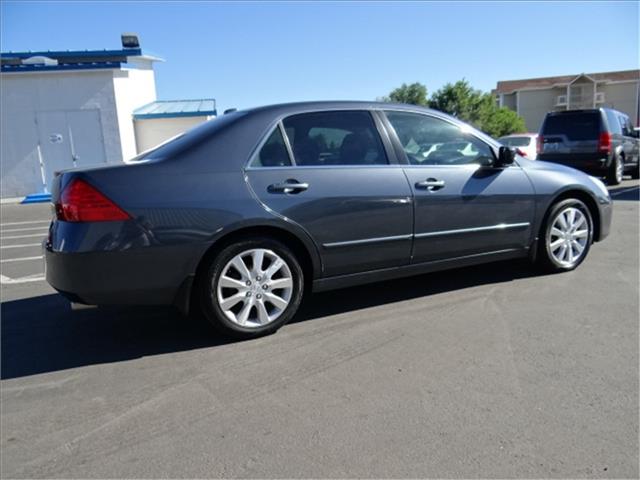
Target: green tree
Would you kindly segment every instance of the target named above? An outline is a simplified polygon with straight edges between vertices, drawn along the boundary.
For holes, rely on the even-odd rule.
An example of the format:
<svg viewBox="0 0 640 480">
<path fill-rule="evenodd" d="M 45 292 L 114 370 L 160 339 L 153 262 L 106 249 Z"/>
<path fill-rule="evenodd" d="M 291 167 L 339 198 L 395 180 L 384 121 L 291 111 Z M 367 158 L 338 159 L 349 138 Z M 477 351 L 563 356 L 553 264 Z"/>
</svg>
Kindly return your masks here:
<svg viewBox="0 0 640 480">
<path fill-rule="evenodd" d="M 493 137 L 497 138 L 506 135 L 514 133 L 521 133 L 527 131 L 524 119 L 515 112 L 505 107 L 497 107 L 494 105 L 489 111 L 484 112 L 481 124 L 481 130 Z"/>
<path fill-rule="evenodd" d="M 505 107 L 498 107 L 492 95 L 472 88 L 467 80 L 463 79 L 452 84 L 448 83 L 433 94 L 429 102 L 430 107 L 452 115 L 475 126 L 489 135 L 495 137 L 526 131 L 524 120 L 514 112 Z"/>
<path fill-rule="evenodd" d="M 488 105 L 483 105 L 486 101 L 483 97 L 482 91 L 474 90 L 466 80 L 462 79 L 453 84 L 449 83 L 445 84 L 442 88 L 434 92 L 429 102 L 430 107 L 449 114 L 461 120 L 475 124 L 479 121 L 481 110 L 485 110 Z"/>
<path fill-rule="evenodd" d="M 382 100 L 394 102 L 426 106 L 428 105 L 427 90 L 426 86 L 418 82 L 407 85 L 405 82 L 399 87 L 393 90 L 388 97 L 383 97 Z"/>
</svg>

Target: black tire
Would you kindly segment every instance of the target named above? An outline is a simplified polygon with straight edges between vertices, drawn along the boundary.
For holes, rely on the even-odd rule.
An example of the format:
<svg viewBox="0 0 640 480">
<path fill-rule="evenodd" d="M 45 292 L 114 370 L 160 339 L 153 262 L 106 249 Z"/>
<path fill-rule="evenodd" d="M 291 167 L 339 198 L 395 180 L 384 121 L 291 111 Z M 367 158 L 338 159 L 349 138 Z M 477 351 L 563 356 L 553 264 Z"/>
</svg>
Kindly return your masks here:
<svg viewBox="0 0 640 480">
<path fill-rule="evenodd" d="M 619 155 L 614 155 L 614 156 L 607 172 L 606 178 L 608 185 L 619 185 L 622 181 L 622 176 L 618 177 L 618 173 L 619 163 L 623 161 Z M 624 166 L 622 169 L 622 175 L 624 175 Z"/>
<path fill-rule="evenodd" d="M 550 273 L 571 271 L 578 267 L 588 255 L 594 236 L 594 225 L 591 213 L 586 205 L 581 201 L 575 198 L 568 198 L 560 201 L 553 205 L 550 209 L 541 228 L 538 244 L 538 249 L 536 260 L 539 266 L 545 271 Z M 588 226 L 588 235 L 586 239 L 586 243 L 580 257 L 576 261 L 569 263 L 560 263 L 551 252 L 550 241 L 551 230 L 560 213 L 572 207 L 579 210 L 586 218 L 586 222 Z"/>
<path fill-rule="evenodd" d="M 282 243 L 273 239 L 256 237 L 247 239 L 228 245 L 212 258 L 202 271 L 204 272 L 198 280 L 198 296 L 201 312 L 208 322 L 219 332 L 227 336 L 239 339 L 255 338 L 273 333 L 288 322 L 296 313 L 301 303 L 304 289 L 304 277 L 302 269 L 296 257 L 288 247 Z M 235 323 L 226 316 L 218 301 L 217 290 L 218 282 L 225 266 L 235 257 L 244 252 L 256 249 L 263 249 L 270 250 L 282 259 L 288 267 L 292 278 L 292 293 L 288 304 L 276 319 L 265 325 L 245 327 Z"/>
</svg>

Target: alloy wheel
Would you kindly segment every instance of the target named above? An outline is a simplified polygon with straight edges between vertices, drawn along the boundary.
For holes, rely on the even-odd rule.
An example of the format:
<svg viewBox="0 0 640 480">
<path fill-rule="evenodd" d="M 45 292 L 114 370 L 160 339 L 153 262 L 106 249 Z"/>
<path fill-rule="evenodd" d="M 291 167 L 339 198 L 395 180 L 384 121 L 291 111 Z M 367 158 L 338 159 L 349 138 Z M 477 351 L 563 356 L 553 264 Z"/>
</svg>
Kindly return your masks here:
<svg viewBox="0 0 640 480">
<path fill-rule="evenodd" d="M 225 265 L 214 286 L 215 296 L 221 310 L 228 319 L 237 325 L 246 328 L 258 328 L 273 322 L 286 310 L 292 298 L 294 281 L 291 270 L 285 261 L 272 250 L 264 249 L 250 249 L 235 256 Z"/>
<path fill-rule="evenodd" d="M 616 181 L 618 184 L 622 182 L 624 173 L 624 164 L 621 158 L 620 157 L 616 157 L 616 166 L 615 164 L 616 169 L 615 173 L 616 177 Z"/>
<path fill-rule="evenodd" d="M 585 214 L 579 209 L 575 207 L 569 207 L 560 211 L 553 220 L 546 240 L 549 253 L 557 263 L 566 267 L 572 266 L 579 262 L 585 253 L 587 245 L 590 239 L 590 233 L 591 226 Z"/>
</svg>

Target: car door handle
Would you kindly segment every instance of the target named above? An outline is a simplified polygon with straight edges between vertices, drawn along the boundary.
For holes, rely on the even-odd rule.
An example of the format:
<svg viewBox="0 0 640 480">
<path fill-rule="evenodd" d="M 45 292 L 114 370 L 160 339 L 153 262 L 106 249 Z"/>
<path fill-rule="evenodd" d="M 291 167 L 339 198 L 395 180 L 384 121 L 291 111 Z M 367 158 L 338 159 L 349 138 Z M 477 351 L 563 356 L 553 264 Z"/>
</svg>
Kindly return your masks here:
<svg viewBox="0 0 640 480">
<path fill-rule="evenodd" d="M 299 182 L 296 180 L 291 179 L 284 182 L 280 183 L 273 184 L 268 186 L 268 191 L 272 193 L 279 193 L 294 194 L 299 193 L 308 189 L 310 185 L 307 183 Z"/>
<path fill-rule="evenodd" d="M 427 180 L 418 182 L 415 185 L 416 188 L 421 189 L 426 189 L 430 191 L 438 190 L 444 188 L 446 182 L 442 180 L 438 180 L 434 178 L 428 178 Z"/>
</svg>

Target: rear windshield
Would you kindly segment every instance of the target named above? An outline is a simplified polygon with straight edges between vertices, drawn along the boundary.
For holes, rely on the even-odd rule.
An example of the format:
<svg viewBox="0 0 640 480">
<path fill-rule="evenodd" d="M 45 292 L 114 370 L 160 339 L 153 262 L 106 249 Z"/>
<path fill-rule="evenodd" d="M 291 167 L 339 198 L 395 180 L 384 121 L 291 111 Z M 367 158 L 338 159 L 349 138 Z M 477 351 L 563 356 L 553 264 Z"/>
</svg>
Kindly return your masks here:
<svg viewBox="0 0 640 480">
<path fill-rule="evenodd" d="M 601 117 L 599 112 L 581 112 L 581 113 L 550 115 L 545 120 L 542 133 L 545 135 L 564 135 L 570 140 L 583 140 L 598 139 L 600 132 L 600 127 Z"/>
<path fill-rule="evenodd" d="M 173 156 L 190 148 L 211 137 L 214 133 L 223 129 L 242 117 L 247 113 L 242 111 L 227 114 L 211 120 L 206 121 L 150 149 L 127 161 L 127 163 L 131 162 L 161 160 Z"/>
<path fill-rule="evenodd" d="M 529 146 L 531 137 L 504 137 L 499 139 L 500 143 L 506 146 L 511 147 L 524 147 Z"/>
</svg>

